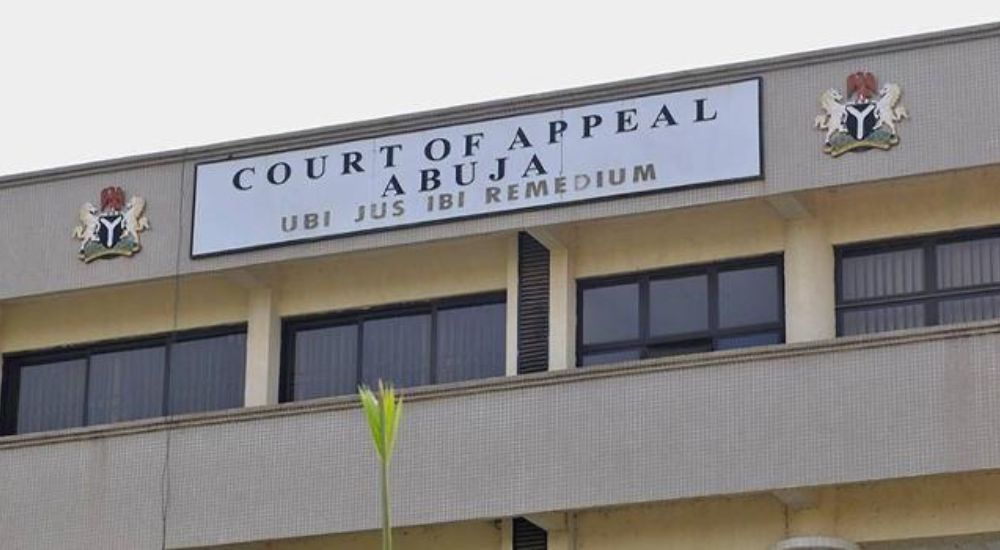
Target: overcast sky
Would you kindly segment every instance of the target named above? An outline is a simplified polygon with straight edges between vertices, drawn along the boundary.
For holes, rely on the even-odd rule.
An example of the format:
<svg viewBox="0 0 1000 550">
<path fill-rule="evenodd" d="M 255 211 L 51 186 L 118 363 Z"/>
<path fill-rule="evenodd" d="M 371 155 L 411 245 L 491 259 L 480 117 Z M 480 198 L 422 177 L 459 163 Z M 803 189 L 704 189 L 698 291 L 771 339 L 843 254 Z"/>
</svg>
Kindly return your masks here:
<svg viewBox="0 0 1000 550">
<path fill-rule="evenodd" d="M 166 1 L 75 1 L 9 0 L 0 5 L 0 175 L 378 117 L 759 58 L 949 28 L 1000 21 L 1000 3 L 995 0 L 932 2 L 699 1 L 695 2 L 506 0 L 502 2 L 412 0 L 408 2 L 170 0 Z"/>
</svg>

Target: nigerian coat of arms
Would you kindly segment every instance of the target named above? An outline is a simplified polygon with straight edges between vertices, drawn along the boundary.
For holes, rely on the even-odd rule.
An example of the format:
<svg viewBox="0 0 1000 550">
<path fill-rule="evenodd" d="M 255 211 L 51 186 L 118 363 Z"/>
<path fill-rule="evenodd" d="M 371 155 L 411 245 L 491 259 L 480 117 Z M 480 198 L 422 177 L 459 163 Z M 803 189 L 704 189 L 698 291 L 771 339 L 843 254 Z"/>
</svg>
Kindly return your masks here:
<svg viewBox="0 0 1000 550">
<path fill-rule="evenodd" d="M 906 109 L 900 102 L 902 92 L 899 85 L 889 82 L 878 88 L 876 77 L 871 72 L 856 72 L 847 78 L 846 95 L 834 88 L 827 89 L 820 97 L 820 104 L 823 112 L 815 117 L 814 128 L 826 131 L 824 146 L 824 151 L 834 157 L 850 151 L 859 151 L 873 148 L 887 150 L 898 143 L 897 123 L 909 117 Z"/>
<path fill-rule="evenodd" d="M 102 257 L 119 256 L 130 256 L 141 250 L 140 232 L 149 228 L 148 219 L 144 216 L 145 200 L 135 195 L 126 201 L 124 190 L 120 187 L 108 187 L 101 191 L 100 209 L 88 201 L 82 205 L 79 212 L 80 225 L 74 229 L 73 236 L 81 241 L 78 258 L 87 263 Z"/>
</svg>

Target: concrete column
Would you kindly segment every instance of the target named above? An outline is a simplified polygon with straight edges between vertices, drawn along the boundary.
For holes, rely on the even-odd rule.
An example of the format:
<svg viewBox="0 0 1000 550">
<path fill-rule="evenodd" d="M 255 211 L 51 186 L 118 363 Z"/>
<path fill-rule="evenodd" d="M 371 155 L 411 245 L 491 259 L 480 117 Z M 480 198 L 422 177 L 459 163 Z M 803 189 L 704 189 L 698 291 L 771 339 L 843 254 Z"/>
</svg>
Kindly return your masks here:
<svg viewBox="0 0 1000 550">
<path fill-rule="evenodd" d="M 533 514 L 525 517 L 531 522 L 545 530 L 547 534 L 547 544 L 549 550 L 574 550 L 575 544 L 575 514 L 554 512 L 554 513 Z"/>
<path fill-rule="evenodd" d="M 572 533 L 568 530 L 560 530 L 556 531 L 549 531 L 547 539 L 548 546 L 548 550 L 573 550 Z"/>
<path fill-rule="evenodd" d="M 508 518 L 505 518 L 500 521 L 501 537 L 500 550 L 512 550 L 513 546 L 513 541 L 512 537 L 513 533 L 512 524 L 512 519 Z"/>
<path fill-rule="evenodd" d="M 564 246 L 559 249 L 551 250 L 550 271 L 550 325 L 549 336 L 550 340 L 549 359 L 550 370 L 563 370 L 575 367 L 576 353 L 576 301 L 575 280 L 572 259 L 570 250 Z"/>
<path fill-rule="evenodd" d="M 836 538 L 837 530 L 838 506 L 836 489 L 831 487 L 782 490 L 771 493 L 786 507 L 786 539 L 775 545 L 773 550 L 856 550 L 856 545 Z"/>
<path fill-rule="evenodd" d="M 857 544 L 840 538 L 821 536 L 805 536 L 803 537 L 795 537 L 783 540 L 774 545 L 773 550 L 861 550 Z"/>
<path fill-rule="evenodd" d="M 784 257 L 786 341 L 790 343 L 827 339 L 836 337 L 835 308 L 835 265 L 833 249 L 822 223 L 813 216 L 787 220 Z"/>
<path fill-rule="evenodd" d="M 281 320 L 277 312 L 275 294 L 270 288 L 259 286 L 249 290 L 249 306 L 245 384 L 245 406 L 253 406 L 277 403 L 280 361 Z"/>
<path fill-rule="evenodd" d="M 576 289 L 572 253 L 568 244 L 569 240 L 568 235 L 558 234 L 550 230 L 538 229 L 529 231 L 531 235 L 550 250 L 550 259 L 549 371 L 566 370 L 575 366 L 576 354 Z"/>
<path fill-rule="evenodd" d="M 508 240 L 507 257 L 506 314 L 506 344 L 505 375 L 510 376 L 517 376 L 518 346 L 518 278 L 518 236 L 515 232 Z"/>
</svg>

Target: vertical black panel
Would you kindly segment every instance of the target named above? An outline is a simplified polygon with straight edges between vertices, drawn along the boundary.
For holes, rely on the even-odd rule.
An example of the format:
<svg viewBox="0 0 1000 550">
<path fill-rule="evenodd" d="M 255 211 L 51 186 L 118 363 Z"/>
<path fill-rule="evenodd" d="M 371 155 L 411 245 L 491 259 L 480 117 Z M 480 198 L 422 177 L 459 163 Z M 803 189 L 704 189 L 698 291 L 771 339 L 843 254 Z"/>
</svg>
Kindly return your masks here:
<svg viewBox="0 0 1000 550">
<path fill-rule="evenodd" d="M 527 233 L 521 232 L 518 237 L 518 295 L 517 362 L 518 374 L 540 372 L 548 370 L 549 334 L 550 251 Z"/>
<path fill-rule="evenodd" d="M 547 532 L 524 518 L 514 518 L 513 523 L 512 550 L 547 550 Z"/>
</svg>

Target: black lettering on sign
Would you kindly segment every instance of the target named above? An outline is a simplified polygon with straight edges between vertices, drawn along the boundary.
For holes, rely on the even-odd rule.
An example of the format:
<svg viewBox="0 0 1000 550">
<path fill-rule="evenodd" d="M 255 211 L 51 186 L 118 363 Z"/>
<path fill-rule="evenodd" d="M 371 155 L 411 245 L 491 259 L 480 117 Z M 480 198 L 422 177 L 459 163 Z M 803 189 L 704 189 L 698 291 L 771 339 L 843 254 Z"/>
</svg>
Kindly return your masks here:
<svg viewBox="0 0 1000 550">
<path fill-rule="evenodd" d="M 349 175 L 353 173 L 360 173 L 365 171 L 360 164 L 363 157 L 361 153 L 356 151 L 343 153 L 343 166 L 342 175 Z"/>
<path fill-rule="evenodd" d="M 714 120 L 717 118 L 717 112 L 713 112 L 711 116 L 707 117 L 705 112 L 706 108 L 705 104 L 707 99 L 703 98 L 701 99 L 696 99 L 696 115 L 695 122 L 702 122 Z"/>
<path fill-rule="evenodd" d="M 235 173 L 232 180 L 233 186 L 237 189 L 241 191 L 246 191 L 252 189 L 252 185 L 246 183 L 241 180 L 241 176 L 246 172 L 249 172 L 251 174 L 255 174 L 255 168 L 251 167 L 247 167 L 239 170 Z"/>
<path fill-rule="evenodd" d="M 291 168 L 289 164 L 284 162 L 279 162 L 270 167 L 267 172 L 267 179 L 269 183 L 276 185 L 281 185 L 287 182 L 291 176 Z"/>
</svg>

